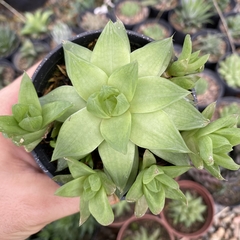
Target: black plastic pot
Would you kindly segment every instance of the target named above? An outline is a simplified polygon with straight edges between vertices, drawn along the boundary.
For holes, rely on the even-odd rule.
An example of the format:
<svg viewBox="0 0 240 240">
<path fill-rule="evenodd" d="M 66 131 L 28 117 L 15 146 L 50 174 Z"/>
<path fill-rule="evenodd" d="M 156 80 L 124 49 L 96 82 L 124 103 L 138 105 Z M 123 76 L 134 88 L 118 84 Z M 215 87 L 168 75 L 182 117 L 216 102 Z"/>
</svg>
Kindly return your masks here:
<svg viewBox="0 0 240 240">
<path fill-rule="evenodd" d="M 39 96 L 41 96 L 44 89 L 48 81 L 52 75 L 56 68 L 56 64 L 64 64 L 64 55 L 62 45 L 59 45 L 47 55 L 37 68 L 33 76 L 33 83 Z M 40 143 L 32 152 L 32 154 L 37 163 L 44 172 L 51 177 L 56 175 L 56 162 L 50 162 L 51 156 L 53 149 L 47 144 Z M 102 31 L 97 31 L 93 32 L 89 32 L 81 33 L 71 40 L 71 41 L 87 48 L 90 43 L 94 43 L 99 36 Z M 139 48 L 145 45 L 151 41 L 149 38 L 145 38 L 138 34 L 131 31 L 127 31 L 130 42 L 132 50 Z"/>
<path fill-rule="evenodd" d="M 141 34 L 144 34 L 143 30 L 145 26 L 146 27 L 150 26 L 152 24 L 158 24 L 161 29 L 163 29 L 163 32 L 164 30 L 166 34 L 161 39 L 165 38 L 172 36 L 173 30 L 170 24 L 164 20 L 162 19 L 156 20 L 158 19 L 149 18 L 149 19 L 143 22 L 136 25 L 133 29 L 133 31 L 137 32 Z M 160 39 L 154 38 L 156 40 L 160 40 Z M 152 38 L 154 37 L 151 36 L 147 36 Z"/>
<path fill-rule="evenodd" d="M 130 17 L 124 16 L 120 14 L 119 13 L 119 9 L 124 2 L 129 2 L 125 0 L 119 0 L 116 4 L 114 8 L 114 15 L 121 20 L 124 24 L 126 28 L 126 29 L 131 30 L 138 24 L 143 22 L 148 18 L 150 13 L 150 9 L 148 7 L 144 6 L 142 6 L 142 11 L 139 18 L 138 16 L 135 21 L 135 15 L 134 17 Z M 137 3 L 141 6 L 141 1 L 130 0 Z"/>
<path fill-rule="evenodd" d="M 29 11 L 33 11 L 37 9 L 38 8 L 42 7 L 47 1 L 48 0 L 5 0 L 5 2 L 6 2 L 10 5 L 17 10 L 22 12 Z"/>
<path fill-rule="evenodd" d="M 225 88 L 220 78 L 219 77 L 213 70 L 205 68 L 203 72 L 199 74 L 201 75 L 200 76 L 208 82 L 208 87 L 204 94 L 200 95 L 197 96 L 198 102 L 198 107 L 200 111 L 204 110 L 207 106 L 213 102 L 217 101 L 217 102 L 223 97 L 225 92 Z"/>
</svg>

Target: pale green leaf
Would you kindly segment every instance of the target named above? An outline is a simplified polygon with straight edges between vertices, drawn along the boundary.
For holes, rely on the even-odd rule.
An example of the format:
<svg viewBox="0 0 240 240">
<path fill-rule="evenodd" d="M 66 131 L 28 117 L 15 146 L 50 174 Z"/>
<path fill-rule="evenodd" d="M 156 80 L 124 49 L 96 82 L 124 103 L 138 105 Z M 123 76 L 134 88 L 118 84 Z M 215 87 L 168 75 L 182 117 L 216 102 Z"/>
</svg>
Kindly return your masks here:
<svg viewBox="0 0 240 240">
<path fill-rule="evenodd" d="M 71 108 L 72 104 L 70 102 L 64 101 L 54 101 L 56 102 L 51 102 L 46 104 L 42 107 L 42 111 L 43 119 L 42 127 L 44 127 L 51 123 L 60 117 L 70 108 Z"/>
<path fill-rule="evenodd" d="M 214 163 L 213 156 L 213 145 L 212 140 L 207 134 L 206 136 L 200 137 L 198 140 L 199 153 L 201 157 L 205 162 L 208 165 L 212 165 Z"/>
<path fill-rule="evenodd" d="M 150 151 L 159 157 L 172 164 L 177 165 L 185 165 L 189 164 L 189 159 L 187 154 L 185 153 L 175 153 L 159 149 L 150 149 Z"/>
<path fill-rule="evenodd" d="M 47 133 L 47 128 L 44 128 L 34 132 L 29 132 L 24 134 L 13 136 L 12 137 L 13 142 L 19 146 L 26 145 L 30 145 L 28 144 L 34 143 L 35 146 L 34 147 L 36 146 L 36 142 L 35 141 L 39 142 L 37 143 L 41 142 L 44 137 Z"/>
<path fill-rule="evenodd" d="M 111 224 L 114 220 L 114 216 L 112 208 L 108 200 L 106 193 L 102 187 L 93 198 L 89 200 L 89 210 L 90 212 L 93 216 L 101 225 L 105 226 Z"/>
<path fill-rule="evenodd" d="M 163 184 L 170 188 L 177 189 L 179 188 L 179 186 L 177 182 L 169 176 L 165 174 L 160 174 L 162 175 L 158 175 L 156 178 L 156 180 L 157 180 Z M 161 167 L 158 168 L 161 169 Z"/>
<path fill-rule="evenodd" d="M 230 144 L 234 146 L 240 144 L 240 128 L 236 128 L 234 127 L 232 128 L 226 128 L 220 129 L 215 132 L 219 137 L 222 136 L 227 139 L 230 143 Z"/>
<path fill-rule="evenodd" d="M 130 138 L 132 142 L 141 147 L 149 149 L 158 149 L 167 150 L 171 152 L 186 153 L 190 151 L 186 145 L 179 132 L 171 120 L 166 113 L 160 110 L 156 112 L 151 113 L 137 114 L 132 114 L 132 125 L 131 134 Z"/>
<path fill-rule="evenodd" d="M 85 181 L 85 177 L 81 177 L 76 179 L 75 179 L 65 184 L 56 190 L 55 195 L 59 196 L 68 197 L 74 197 L 81 196 L 83 192 L 83 182 Z"/>
<path fill-rule="evenodd" d="M 143 177 L 144 171 L 141 171 L 138 175 L 134 183 L 133 183 L 126 196 L 126 200 L 129 202 L 134 202 L 141 198 L 143 195 Z"/>
<path fill-rule="evenodd" d="M 87 48 L 75 43 L 68 41 L 63 41 L 63 47 L 64 51 L 67 51 L 72 53 L 76 56 L 81 58 L 87 61 L 90 61 L 91 57 L 92 51 Z"/>
<path fill-rule="evenodd" d="M 188 91 L 165 79 L 157 76 L 149 76 L 143 77 L 138 79 L 138 84 L 135 92 L 134 97 L 130 104 L 130 111 L 134 113 L 144 113 L 156 111 L 161 109 L 175 102 L 188 95 L 189 93 Z"/>
<path fill-rule="evenodd" d="M 138 64 L 135 62 L 128 64 L 121 67 L 112 73 L 108 80 L 108 85 L 112 86 L 118 89 L 125 95 L 129 102 L 131 101 L 134 95 L 136 89 L 138 77 Z"/>
<path fill-rule="evenodd" d="M 183 202 L 186 204 L 187 204 L 187 200 L 186 197 L 183 192 L 179 189 L 173 189 L 165 186 L 164 188 L 165 190 L 165 197 L 168 198 L 182 201 Z"/>
<path fill-rule="evenodd" d="M 37 109 L 41 110 L 41 106 L 39 101 L 37 93 L 33 84 L 29 76 L 24 72 L 20 86 L 19 94 L 18 99 L 18 103 L 23 104 L 30 104 L 34 105 Z"/>
<path fill-rule="evenodd" d="M 152 213 L 157 215 L 158 214 L 161 212 L 164 206 L 165 202 L 165 192 L 163 188 L 158 192 L 157 193 L 149 191 L 146 187 L 143 187 L 144 196 L 145 196 L 147 203 L 149 208 Z"/>
<path fill-rule="evenodd" d="M 26 145 L 24 145 L 24 148 L 26 152 L 31 152 L 42 140 L 43 139 L 38 139 Z"/>
<path fill-rule="evenodd" d="M 64 122 L 69 116 L 81 109 L 85 107 L 86 107 L 86 103 L 79 95 L 76 91 L 73 86 L 61 86 L 57 88 L 56 88 L 52 91 L 46 95 L 45 95 L 39 99 L 42 106 L 43 105 L 44 105 L 51 102 L 58 101 L 66 101 L 72 104 L 73 105 L 69 108 L 67 110 L 63 115 L 58 118 L 58 121 Z"/>
<path fill-rule="evenodd" d="M 86 101 L 90 95 L 98 91 L 99 91 L 102 86 L 103 85 L 107 83 L 108 78 L 105 72 L 96 66 L 89 62 L 83 59 L 79 58 L 72 53 L 66 50 L 64 53 L 66 68 L 68 75 L 75 89 L 80 96 Z"/>
<path fill-rule="evenodd" d="M 165 174 L 172 178 L 178 177 L 179 176 L 186 172 L 192 168 L 193 167 L 189 164 L 190 165 L 180 166 L 161 166 L 161 167 L 159 166 L 163 171 Z"/>
<path fill-rule="evenodd" d="M 240 167 L 240 165 L 239 165 L 236 163 L 235 162 L 228 154 L 213 154 L 214 163 L 215 163 L 226 169 L 234 170 L 238 170 Z"/>
<path fill-rule="evenodd" d="M 204 168 L 214 177 L 220 180 L 224 180 L 224 179 L 221 174 L 220 169 L 218 165 L 219 164 L 214 163 L 213 165 L 209 166 L 204 163 Z"/>
<path fill-rule="evenodd" d="M 143 196 L 139 198 L 136 202 L 135 206 L 134 215 L 137 217 L 141 217 L 146 213 L 148 209 L 148 205 L 146 199 L 144 195 L 141 195 Z"/>
<path fill-rule="evenodd" d="M 129 111 L 127 111 L 127 112 L 121 115 L 116 117 L 112 117 L 108 119 L 103 119 L 100 126 L 100 130 L 103 137 L 108 144 L 115 150 L 125 154 L 127 152 L 127 148 L 130 136 L 131 124 L 131 115 Z"/>
<path fill-rule="evenodd" d="M 74 177 L 72 178 L 77 178 L 85 176 L 86 177 L 90 175 L 95 173 L 95 171 L 93 170 L 84 163 L 83 163 L 72 158 L 67 158 L 66 161 L 67 159 L 68 166 L 72 176 Z"/>
<path fill-rule="evenodd" d="M 180 99 L 182 100 L 177 101 L 163 109 L 173 121 L 177 128 L 178 129 L 182 131 L 183 130 L 189 130 L 206 126 L 209 122 L 209 120 L 204 117 L 192 104 L 185 99 Z"/>
<path fill-rule="evenodd" d="M 75 157 L 80 158 L 91 152 L 98 147 L 103 140 L 103 138 L 100 132 L 100 127 L 101 119 L 98 118 L 89 113 L 85 107 L 83 109 L 70 116 L 63 124 L 60 130 L 56 144 L 56 146 L 53 153 L 52 160 L 57 159 L 61 157 Z M 66 138 L 68 140 L 66 143 Z"/>
<path fill-rule="evenodd" d="M 131 53 L 131 62 L 136 61 L 138 62 L 139 66 L 139 77 L 150 76 L 161 76 L 168 66 L 173 56 L 173 47 L 172 38 L 165 38 L 167 39 L 152 42 L 148 44 L 143 47 L 136 50 Z"/>
<path fill-rule="evenodd" d="M 125 33 L 125 29 L 119 25 L 114 25 L 110 20 L 107 25 L 106 25 L 98 39 L 93 51 L 91 59 L 92 63 L 100 68 L 109 76 L 118 68 L 131 62 L 130 61 L 129 42 L 126 41 Z"/>
<path fill-rule="evenodd" d="M 135 145 L 129 141 L 128 144 L 127 149 L 127 153 L 123 154 L 115 150 L 105 141 L 98 147 L 98 150 L 104 166 L 104 170 L 106 170 L 108 174 L 116 185 L 120 192 L 120 194 L 122 193 L 128 181 L 129 176 L 131 175 L 133 166 L 134 166 L 135 156 Z"/>
<path fill-rule="evenodd" d="M 143 178 L 143 184 L 147 184 L 151 182 L 156 176 L 163 174 L 163 171 L 159 170 L 157 166 L 155 165 L 150 166 L 147 170 L 146 168 L 144 171 Z"/>
<path fill-rule="evenodd" d="M 72 174 L 60 174 L 62 175 L 57 175 L 52 178 L 52 180 L 56 182 L 60 185 L 62 185 L 74 179 L 73 178 L 71 175 Z"/>
<path fill-rule="evenodd" d="M 89 210 L 89 202 L 85 200 L 84 196 L 80 198 L 80 215 L 79 226 L 80 226 L 89 218 L 91 214 Z"/>
<path fill-rule="evenodd" d="M 42 116 L 32 117 L 27 115 L 26 117 L 19 122 L 19 126 L 23 129 L 27 131 L 32 132 L 40 130 L 40 129 L 42 126 L 43 120 Z"/>
<path fill-rule="evenodd" d="M 148 150 L 145 150 L 144 155 L 143 153 L 143 158 L 141 170 L 145 169 L 151 166 L 152 165 L 156 164 L 156 159 L 152 153 Z"/>
<path fill-rule="evenodd" d="M 214 103 L 209 104 L 203 111 L 202 113 L 205 118 L 210 119 L 211 119 L 215 111 L 216 107 L 216 102 L 212 102 Z"/>
<path fill-rule="evenodd" d="M 89 183 L 91 187 L 91 190 L 95 192 L 99 191 L 102 185 L 101 179 L 100 178 L 97 173 L 95 174 L 91 174 L 88 178 Z"/>
<path fill-rule="evenodd" d="M 102 184 L 105 190 L 107 195 L 110 195 L 114 194 L 115 190 L 116 190 L 116 186 L 115 185 L 108 177 L 104 172 L 100 171 L 97 172 L 97 173 L 100 178 L 102 182 Z"/>
</svg>

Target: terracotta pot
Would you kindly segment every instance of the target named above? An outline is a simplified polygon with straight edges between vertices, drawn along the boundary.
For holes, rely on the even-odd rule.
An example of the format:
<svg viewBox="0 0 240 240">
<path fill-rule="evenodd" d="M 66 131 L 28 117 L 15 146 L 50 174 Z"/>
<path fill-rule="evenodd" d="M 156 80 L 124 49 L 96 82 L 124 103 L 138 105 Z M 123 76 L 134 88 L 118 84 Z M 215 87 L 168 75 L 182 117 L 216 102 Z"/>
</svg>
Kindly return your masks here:
<svg viewBox="0 0 240 240">
<path fill-rule="evenodd" d="M 160 228 L 164 235 L 160 237 L 160 239 L 169 240 L 174 240 L 174 237 L 172 233 L 170 228 L 163 222 L 163 220 L 158 217 L 155 216 L 150 214 L 145 214 L 143 217 L 139 218 L 133 217 L 124 223 L 119 232 L 117 238 L 117 240 L 124 240 L 126 236 L 126 231 L 131 233 L 128 235 L 128 239 L 130 240 L 134 240 L 136 239 L 134 235 L 135 231 L 136 233 L 136 228 L 142 226 L 148 230 L 151 235 L 156 229 Z M 134 225 L 134 229 L 131 229 L 131 226 Z"/>
<path fill-rule="evenodd" d="M 166 204 L 163 210 L 160 214 L 161 217 L 167 225 L 171 230 L 175 236 L 179 238 L 184 237 L 187 239 L 195 239 L 205 234 L 208 230 L 212 224 L 214 215 L 214 203 L 213 199 L 211 195 L 206 188 L 195 182 L 190 180 L 181 180 L 177 183 L 179 183 L 180 188 L 183 192 L 187 190 L 192 191 L 196 191 L 198 195 L 202 197 L 203 201 L 206 205 L 207 207 L 205 220 L 197 231 L 193 232 L 184 233 L 179 230 L 174 226 L 170 224 L 170 220 L 168 219 L 166 209 Z"/>
</svg>

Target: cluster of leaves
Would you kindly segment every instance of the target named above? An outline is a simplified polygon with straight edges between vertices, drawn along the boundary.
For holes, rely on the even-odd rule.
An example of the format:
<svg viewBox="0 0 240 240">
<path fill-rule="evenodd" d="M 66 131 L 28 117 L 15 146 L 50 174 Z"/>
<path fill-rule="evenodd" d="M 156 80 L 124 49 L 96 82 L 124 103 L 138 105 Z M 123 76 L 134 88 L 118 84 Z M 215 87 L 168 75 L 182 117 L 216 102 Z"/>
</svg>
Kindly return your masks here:
<svg viewBox="0 0 240 240">
<path fill-rule="evenodd" d="M 13 52 L 13 51 L 17 46 L 19 44 L 19 40 L 18 37 L 15 32 L 8 27 L 9 26 L 0 25 L 0 30 L 1 34 L 0 35 L 0 58 L 2 57 L 6 57 Z"/>
<path fill-rule="evenodd" d="M 228 104 L 227 104 L 221 108 L 219 108 L 220 117 L 224 117 L 230 115 L 239 115 L 240 111 L 240 104 L 237 102 L 232 102 Z M 239 127 L 240 125 L 240 119 L 238 118 L 237 126 Z"/>
<path fill-rule="evenodd" d="M 210 17 L 214 14 L 210 11 L 211 9 L 211 5 L 205 3 L 205 0 L 183 0 L 179 6 L 175 9 L 176 17 L 176 23 L 183 27 L 183 31 L 187 33 L 189 33 L 197 30 L 203 27 L 203 25 L 209 23 L 210 21 Z"/>
<path fill-rule="evenodd" d="M 226 82 L 229 86 L 236 87 L 240 87 L 240 81 L 239 77 L 240 71 L 239 67 L 240 61 L 240 57 L 239 55 L 235 53 L 236 54 L 231 54 L 229 55 L 224 59 L 219 62 L 219 66 L 218 71 L 222 77 Z"/>
<path fill-rule="evenodd" d="M 141 3 L 140 3 L 137 1 L 124 1 L 124 3 L 123 1 L 119 7 L 119 10 L 122 16 L 123 15 L 128 17 L 132 17 L 138 14 L 141 10 Z"/>
<path fill-rule="evenodd" d="M 38 10 L 34 13 L 28 12 L 25 13 L 25 19 L 26 17 L 25 23 L 22 29 L 21 30 L 21 34 L 24 35 L 29 35 L 33 37 L 33 38 L 37 38 L 40 35 L 49 31 L 48 26 L 48 25 L 50 21 L 50 16 L 52 15 L 52 11 L 48 10 L 42 12 L 42 10 Z"/>
<path fill-rule="evenodd" d="M 162 238 L 160 238 L 161 234 L 161 229 L 159 228 L 155 229 L 152 233 L 149 233 L 147 229 L 145 227 L 141 226 L 140 227 L 139 231 L 137 231 L 134 235 L 134 239 L 139 240 L 157 240 Z"/>
<path fill-rule="evenodd" d="M 216 62 L 224 55 L 224 47 L 218 47 L 221 46 L 226 46 L 226 44 L 223 39 L 223 35 L 214 33 L 215 34 L 209 33 L 205 34 L 207 35 L 201 35 L 196 38 L 193 42 L 193 47 L 194 51 L 200 50 L 201 52 L 201 54 L 210 54 L 210 59 L 208 60 Z"/>
<path fill-rule="evenodd" d="M 186 190 L 185 194 L 187 201 L 187 205 L 181 201 L 175 200 L 169 200 L 168 204 L 167 205 L 167 211 L 169 215 L 169 217 L 173 219 L 173 224 L 176 225 L 180 223 L 183 223 L 185 227 L 186 227 L 190 228 L 194 223 L 199 222 L 203 222 L 204 220 L 203 213 L 207 210 L 207 206 L 205 205 L 201 196 L 197 197 L 192 194 L 191 192 L 187 191 Z"/>
<path fill-rule="evenodd" d="M 230 16 L 226 18 L 226 22 L 228 27 L 228 29 L 231 35 L 234 39 L 238 39 L 240 36 L 240 14 L 235 14 L 237 15 Z"/>
</svg>

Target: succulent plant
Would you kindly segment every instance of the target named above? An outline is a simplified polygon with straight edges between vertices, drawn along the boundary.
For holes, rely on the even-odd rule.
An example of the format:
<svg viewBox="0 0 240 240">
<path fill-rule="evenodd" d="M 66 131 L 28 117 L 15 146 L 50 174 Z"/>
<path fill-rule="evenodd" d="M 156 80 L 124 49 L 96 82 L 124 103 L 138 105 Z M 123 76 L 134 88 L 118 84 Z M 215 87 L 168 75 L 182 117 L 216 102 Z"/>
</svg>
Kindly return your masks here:
<svg viewBox="0 0 240 240">
<path fill-rule="evenodd" d="M 231 1 L 227 0 L 218 0 L 216 1 L 217 3 L 219 8 L 222 12 L 231 11 L 230 7 L 231 3 Z M 212 0 L 206 0 L 206 4 L 211 5 L 211 10 L 209 11 L 214 11 L 212 12 L 217 13 L 217 11 L 214 5 Z M 229 6 L 229 10 L 228 8 Z"/>
<path fill-rule="evenodd" d="M 158 40 L 162 39 L 166 36 L 166 32 L 167 30 L 162 26 L 158 23 L 157 22 L 154 22 L 150 23 L 146 23 L 141 26 L 143 27 L 140 27 L 138 32 L 144 34 L 144 35 L 152 38 L 153 39 Z"/>
<path fill-rule="evenodd" d="M 125 16 L 130 17 L 137 15 L 141 10 L 141 4 L 136 1 L 126 1 L 122 3 L 120 9 L 120 13 Z"/>
<path fill-rule="evenodd" d="M 53 14 L 52 11 L 48 10 L 42 11 L 43 10 L 38 10 L 34 13 L 28 12 L 25 13 L 25 19 L 26 17 L 25 23 L 22 29 L 21 30 L 21 34 L 24 35 L 29 35 L 34 38 L 38 38 L 41 34 L 44 34 L 49 32 L 48 26 L 50 21 L 50 16 Z"/>
<path fill-rule="evenodd" d="M 17 34 L 7 26 L 5 25 L 0 25 L 0 33 L 1 31 L 0 38 L 0 58 L 4 57 L 8 57 L 8 55 L 9 55 L 17 48 L 19 44 L 19 40 Z"/>
<path fill-rule="evenodd" d="M 240 104 L 237 102 L 232 102 L 228 104 L 227 104 L 221 108 L 219 108 L 219 111 L 220 117 L 224 117 L 230 115 L 239 115 L 240 113 Z M 239 118 L 237 124 L 239 128 L 240 125 L 240 120 Z"/>
<path fill-rule="evenodd" d="M 107 14 L 95 14 L 89 11 L 85 12 L 80 23 L 79 24 L 80 27 L 86 31 L 97 30 L 104 28 L 104 27 L 107 23 L 109 20 L 109 18 L 105 15 Z"/>
<path fill-rule="evenodd" d="M 152 233 L 148 233 L 150 232 L 145 228 L 146 227 L 140 226 L 139 231 L 136 231 L 133 236 L 135 240 L 157 240 L 162 238 L 160 238 L 161 234 L 161 229 L 159 228 L 155 229 Z"/>
<path fill-rule="evenodd" d="M 218 71 L 221 76 L 226 82 L 229 86 L 234 87 L 240 87 L 240 81 L 239 77 L 240 71 L 239 65 L 240 67 L 240 56 L 237 54 L 230 54 L 224 59 L 219 62 L 219 66 Z"/>
<path fill-rule="evenodd" d="M 240 38 L 240 14 L 235 14 L 237 15 L 232 15 L 231 17 L 231 15 L 226 18 L 226 21 L 229 33 L 230 33 L 233 39 L 235 39 L 235 40 Z"/>
<path fill-rule="evenodd" d="M 202 28 L 205 24 L 210 22 L 210 17 L 211 17 L 213 13 L 209 11 L 211 8 L 211 6 L 206 4 L 204 0 L 185 0 L 181 1 L 181 4 L 174 10 L 176 17 L 173 22 L 180 26 L 183 32 L 188 33 L 194 33 L 198 30 Z"/>
<path fill-rule="evenodd" d="M 226 52 L 226 43 L 223 39 L 223 34 L 219 33 L 205 33 L 207 34 L 197 36 L 195 40 L 193 40 L 193 50 L 196 51 L 200 50 L 201 52 L 201 54 L 210 54 L 209 61 L 212 62 L 216 62 L 222 57 L 223 57 Z"/>
<path fill-rule="evenodd" d="M 187 199 L 187 204 L 177 200 L 170 200 L 167 206 L 167 210 L 169 214 L 169 215 L 173 220 L 173 224 L 175 225 L 183 223 L 185 227 L 191 228 L 192 225 L 197 222 L 203 222 L 204 220 L 203 215 L 206 210 L 207 210 L 207 206 L 205 205 L 201 196 L 194 196 L 191 192 L 187 191 L 186 190 L 185 195 Z"/>
<path fill-rule="evenodd" d="M 66 24 L 63 22 L 57 22 L 53 27 L 51 31 L 51 34 L 53 42 L 57 45 L 61 44 L 64 41 L 62 40 L 67 40 L 72 37 L 72 31 L 70 27 Z"/>
<path fill-rule="evenodd" d="M 18 104 L 13 106 L 13 115 L 7 116 L 0 116 L 0 131 L 17 145 L 24 146 L 26 150 L 31 151 L 50 131 L 49 138 L 53 133 L 55 142 L 51 161 L 65 160 L 70 174 L 55 176 L 55 180 L 61 180 L 65 183 L 56 191 L 56 195 L 68 197 L 80 197 L 80 226 L 92 215 L 101 225 L 107 225 L 113 223 L 114 215 L 109 199 L 121 199 L 125 195 L 126 200 L 135 203 L 135 216 L 143 216 L 148 209 L 154 214 L 159 214 L 163 209 L 165 202 L 165 198 L 173 198 L 186 202 L 185 197 L 174 178 L 189 170 L 193 166 L 200 169 L 205 168 L 217 178 L 222 179 L 219 166 L 234 170 L 240 167 L 227 155 L 232 147 L 240 143 L 240 129 L 236 128 L 237 118 L 229 116 L 210 122 L 216 105 L 210 105 L 201 113 L 195 107 L 191 91 L 195 84 L 192 77 L 195 73 L 202 72 L 209 55 L 199 56 L 199 52 L 192 52 L 192 44 L 190 36 L 186 36 L 181 53 L 176 60 L 173 54 L 173 42 L 171 37 L 166 39 L 152 42 L 131 52 L 131 47 L 127 32 L 122 22 L 118 21 L 114 23 L 109 21 L 98 38 L 92 50 L 69 41 L 65 41 L 63 45 L 66 73 L 71 81 L 71 85 L 58 87 L 39 99 L 30 79 L 25 73 L 20 88 Z M 159 165 L 160 159 L 169 164 L 165 166 Z M 99 164 L 95 164 L 96 157 L 101 163 L 99 168 Z M 55 132 L 55 125 L 60 125 Z"/>
<path fill-rule="evenodd" d="M 120 216 L 126 212 L 131 210 L 131 206 L 130 203 L 129 203 L 125 200 L 123 200 L 117 203 L 112 206 L 114 211 L 115 217 L 119 217 Z"/>
</svg>

